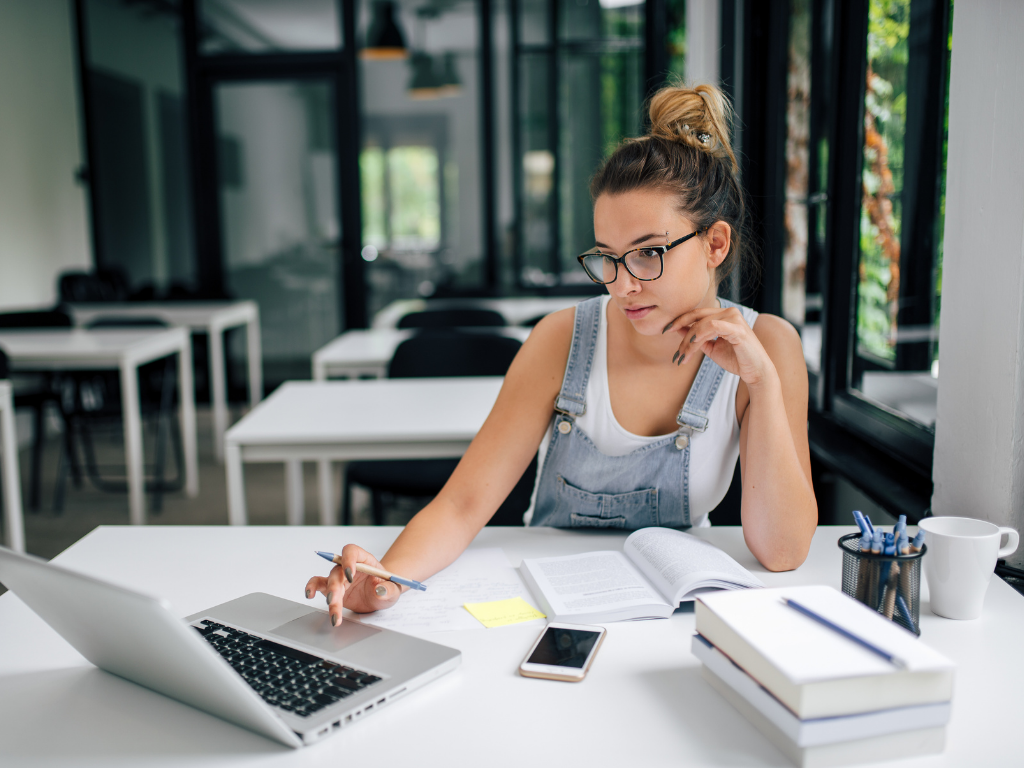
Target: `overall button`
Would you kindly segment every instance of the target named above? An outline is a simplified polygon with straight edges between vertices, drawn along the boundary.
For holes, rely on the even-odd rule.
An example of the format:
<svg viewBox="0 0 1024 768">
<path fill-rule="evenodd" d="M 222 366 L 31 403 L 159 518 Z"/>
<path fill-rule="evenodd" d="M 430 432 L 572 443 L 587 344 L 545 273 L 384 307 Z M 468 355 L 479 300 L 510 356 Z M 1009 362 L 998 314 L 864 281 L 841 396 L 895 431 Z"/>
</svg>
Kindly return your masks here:
<svg viewBox="0 0 1024 768">
<path fill-rule="evenodd" d="M 675 440 L 675 447 L 679 450 L 685 450 L 689 443 L 689 435 L 679 435 Z"/>
<path fill-rule="evenodd" d="M 559 423 L 558 428 L 559 432 L 563 434 L 568 434 L 571 432 L 572 426 L 568 420 L 564 420 Z"/>
</svg>

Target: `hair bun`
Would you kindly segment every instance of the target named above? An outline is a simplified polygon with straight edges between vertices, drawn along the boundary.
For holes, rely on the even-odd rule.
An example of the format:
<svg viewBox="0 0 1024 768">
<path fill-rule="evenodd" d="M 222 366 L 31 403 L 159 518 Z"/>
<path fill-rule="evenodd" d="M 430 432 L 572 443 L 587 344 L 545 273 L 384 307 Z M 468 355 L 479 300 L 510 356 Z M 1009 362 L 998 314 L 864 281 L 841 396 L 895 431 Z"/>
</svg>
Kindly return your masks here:
<svg viewBox="0 0 1024 768">
<path fill-rule="evenodd" d="M 719 89 L 712 85 L 703 84 L 690 88 L 683 86 L 671 86 L 662 88 L 651 98 L 649 112 L 651 137 L 685 144 L 728 162 L 733 173 L 738 173 L 738 166 L 730 142 L 732 118 L 732 108 L 727 98 Z"/>
</svg>

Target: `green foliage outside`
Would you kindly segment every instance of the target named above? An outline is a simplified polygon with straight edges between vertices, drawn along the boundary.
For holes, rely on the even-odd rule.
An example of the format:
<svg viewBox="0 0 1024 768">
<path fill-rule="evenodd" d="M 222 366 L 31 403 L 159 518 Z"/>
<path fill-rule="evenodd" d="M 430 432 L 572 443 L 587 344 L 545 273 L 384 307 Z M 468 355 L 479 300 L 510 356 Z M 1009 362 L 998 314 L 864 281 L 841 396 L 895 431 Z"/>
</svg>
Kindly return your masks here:
<svg viewBox="0 0 1024 768">
<path fill-rule="evenodd" d="M 906 75 L 909 51 L 910 0 L 871 0 L 869 4 L 868 51 L 868 80 L 865 101 L 865 145 L 862 181 L 864 203 L 861 209 L 859 278 L 857 316 L 857 337 L 863 350 L 885 360 L 895 360 L 895 345 L 891 342 L 898 286 L 899 246 L 901 227 L 905 127 L 906 123 Z"/>
<path fill-rule="evenodd" d="M 367 148 L 360 153 L 363 231 L 363 242 L 383 248 L 435 249 L 440 246 L 441 220 L 439 171 L 437 151 L 431 147 L 417 146 L 403 146 L 389 149 L 386 153 L 380 148 Z M 448 174 L 457 182 L 458 177 Z"/>
</svg>

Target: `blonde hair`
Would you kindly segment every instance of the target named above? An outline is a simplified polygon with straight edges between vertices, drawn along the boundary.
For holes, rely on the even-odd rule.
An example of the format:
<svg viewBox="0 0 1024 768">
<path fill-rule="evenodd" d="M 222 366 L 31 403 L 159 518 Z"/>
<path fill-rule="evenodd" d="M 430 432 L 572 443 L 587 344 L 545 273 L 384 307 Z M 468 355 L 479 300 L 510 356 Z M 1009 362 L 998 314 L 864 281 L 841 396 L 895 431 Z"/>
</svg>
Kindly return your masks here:
<svg viewBox="0 0 1024 768">
<path fill-rule="evenodd" d="M 639 189 L 663 189 L 675 194 L 680 212 L 692 221 L 698 230 L 708 228 L 719 220 L 729 224 L 732 231 L 730 251 L 716 271 L 716 279 L 719 283 L 739 266 L 745 266 L 750 240 L 746 195 L 740 182 L 738 165 L 731 144 L 732 108 L 727 98 L 715 86 L 703 84 L 691 88 L 676 85 L 662 88 L 651 97 L 649 107 L 650 130 L 646 136 L 623 141 L 595 175 L 591 184 L 591 193 L 594 200 L 602 194 L 619 194 Z"/>
</svg>

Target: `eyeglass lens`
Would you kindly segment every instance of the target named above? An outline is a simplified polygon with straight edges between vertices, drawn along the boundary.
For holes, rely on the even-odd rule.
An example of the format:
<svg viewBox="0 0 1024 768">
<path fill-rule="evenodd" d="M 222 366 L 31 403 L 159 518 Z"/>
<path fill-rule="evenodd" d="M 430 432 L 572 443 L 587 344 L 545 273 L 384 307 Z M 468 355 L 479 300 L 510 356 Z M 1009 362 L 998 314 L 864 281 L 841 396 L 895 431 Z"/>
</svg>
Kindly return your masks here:
<svg viewBox="0 0 1024 768">
<path fill-rule="evenodd" d="M 625 264 L 629 272 L 636 278 L 642 280 L 652 280 L 660 276 L 662 268 L 661 254 L 657 251 L 649 249 L 639 249 L 626 253 L 625 258 Z M 617 265 L 614 258 L 596 253 L 584 256 L 584 266 L 592 278 L 603 283 L 612 283 L 616 278 L 616 271 Z"/>
</svg>

